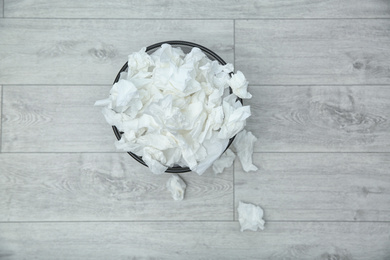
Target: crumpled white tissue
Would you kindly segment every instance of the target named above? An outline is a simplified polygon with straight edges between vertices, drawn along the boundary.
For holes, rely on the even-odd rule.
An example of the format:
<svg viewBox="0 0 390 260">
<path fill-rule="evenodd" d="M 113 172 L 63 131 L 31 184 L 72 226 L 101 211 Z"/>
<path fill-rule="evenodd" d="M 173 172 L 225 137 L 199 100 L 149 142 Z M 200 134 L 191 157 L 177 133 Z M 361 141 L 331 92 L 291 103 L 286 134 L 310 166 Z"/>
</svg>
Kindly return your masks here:
<svg viewBox="0 0 390 260">
<path fill-rule="evenodd" d="M 236 156 L 232 151 L 231 149 L 227 149 L 216 161 L 215 160 L 212 166 L 213 172 L 216 174 L 222 173 L 224 169 L 230 167 L 233 163 Z"/>
<path fill-rule="evenodd" d="M 176 174 L 172 174 L 170 178 L 168 180 L 166 184 L 167 189 L 170 191 L 174 200 L 183 200 L 185 193 L 186 185 L 182 179 Z"/>
<path fill-rule="evenodd" d="M 241 227 L 240 231 L 242 232 L 245 230 L 249 230 L 256 231 L 259 229 L 263 230 L 264 228 L 265 221 L 263 220 L 263 216 L 264 212 L 262 208 L 258 206 L 252 204 L 246 203 L 244 203 L 240 201 L 239 204 L 238 208 L 237 208 L 239 216 L 239 222 Z"/>
<path fill-rule="evenodd" d="M 145 48 L 128 56 L 128 70 L 120 74 L 120 79 L 111 88 L 109 98 L 95 102 L 96 106 L 104 106 L 103 113 L 107 122 L 117 127 L 119 131 L 123 132 L 121 139 L 116 142 L 117 149 L 132 152 L 141 157 L 155 175 L 165 172 L 167 168 L 179 165 L 188 167 L 199 174 L 204 173 L 220 156 L 226 148 L 228 141 L 245 127 L 247 118 L 251 115 L 250 106 L 242 106 L 237 97 L 247 98 L 251 96 L 247 91 L 248 83 L 241 71 L 232 74 L 234 69 L 232 64 L 221 65 L 215 60 L 210 60 L 204 52 L 197 48 L 193 48 L 189 53 L 185 53 L 179 48 L 174 48 L 170 45 L 164 44 L 154 52 L 148 55 Z M 233 94 L 227 94 L 230 84 Z M 221 171 L 221 164 L 217 171 Z"/>
<path fill-rule="evenodd" d="M 247 93 L 248 83 L 244 75 L 241 71 L 237 71 L 236 73 L 232 75 L 230 80 L 228 82 L 234 94 L 241 98 L 248 99 L 249 99 L 253 96 L 248 92 Z"/>
<path fill-rule="evenodd" d="M 223 109 L 225 116 L 224 121 L 219 132 L 218 137 L 224 139 L 234 136 L 244 128 L 246 124 L 246 120 L 251 114 L 249 106 L 242 106 L 240 101 L 235 101 L 236 97 L 232 94 L 224 99 L 223 104 Z M 231 97 L 233 97 L 233 102 L 231 98 Z"/>
<path fill-rule="evenodd" d="M 252 159 L 254 144 L 255 143 L 257 139 L 250 131 L 248 133 L 245 129 L 238 133 L 233 141 L 233 145 L 236 150 L 237 155 L 240 160 L 242 167 L 245 172 L 254 171 L 258 170 L 258 168 L 252 163 Z"/>
<path fill-rule="evenodd" d="M 142 157 L 144 161 L 149 167 L 151 171 L 155 174 L 161 174 L 165 172 L 166 171 L 168 167 L 163 164 L 166 163 L 166 159 L 162 151 L 157 149 L 150 146 L 148 146 L 143 148 L 143 157 Z"/>
<path fill-rule="evenodd" d="M 194 171 L 195 171 L 199 174 L 203 174 L 213 163 L 216 159 L 218 159 L 223 152 L 226 148 L 228 144 L 229 140 L 224 139 L 212 138 L 210 140 L 206 140 L 203 144 L 206 149 L 207 155 L 205 159 L 201 161 L 198 165 L 194 167 Z"/>
</svg>

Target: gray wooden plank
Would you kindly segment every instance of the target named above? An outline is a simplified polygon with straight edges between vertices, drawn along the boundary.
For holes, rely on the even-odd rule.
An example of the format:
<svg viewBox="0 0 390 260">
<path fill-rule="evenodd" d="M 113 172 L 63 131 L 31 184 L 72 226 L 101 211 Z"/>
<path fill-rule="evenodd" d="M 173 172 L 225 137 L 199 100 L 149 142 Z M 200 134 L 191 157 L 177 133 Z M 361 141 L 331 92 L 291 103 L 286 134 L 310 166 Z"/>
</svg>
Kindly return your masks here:
<svg viewBox="0 0 390 260">
<path fill-rule="evenodd" d="M 386 84 L 390 83 L 390 65 L 388 61 L 390 57 L 390 20 L 385 19 L 365 20 L 352 19 L 342 20 L 331 20 L 240 20 L 235 22 L 235 47 L 236 67 L 244 72 L 252 85 L 263 84 L 281 85 L 302 84 Z"/>
<path fill-rule="evenodd" d="M 255 151 L 260 152 L 370 152 L 390 152 L 390 86 L 254 86 L 249 88 L 254 98 L 244 103 L 251 105 L 252 116 L 248 120 L 247 129 L 251 130 L 258 138 L 255 147 Z"/>
<path fill-rule="evenodd" d="M 0 221 L 129 221 L 138 220 L 142 221 L 151 220 L 167 221 L 186 220 L 233 220 L 233 168 L 228 169 L 222 174 L 215 176 L 210 170 L 200 177 L 196 173 L 190 172 L 181 175 L 187 184 L 185 199 L 181 201 L 174 201 L 166 187 L 166 183 L 171 174 L 154 175 L 144 166 L 137 162 L 127 154 L 123 153 L 40 153 L 1 153 L 0 158 Z"/>
<path fill-rule="evenodd" d="M 253 1 L 237 0 L 224 1 L 220 0 L 210 1 L 203 0 L 195 1 L 187 1 L 183 0 L 169 1 L 146 0 L 124 1 L 117 0 L 107 1 L 100 0 L 96 1 L 80 1 L 72 0 L 68 1 L 50 0 L 5 0 L 5 17 L 24 17 L 81 18 L 148 18 L 152 19 L 165 18 L 203 19 L 214 18 L 235 19 L 242 18 L 246 19 L 251 18 L 381 18 L 390 16 L 390 2 L 383 0 L 373 0 L 369 1 L 359 0 L 346 0 L 342 1 L 334 0 L 323 1 L 301 0 L 292 2 L 287 0 L 274 1 L 270 0 Z"/>
<path fill-rule="evenodd" d="M 93 107 L 95 100 L 107 98 L 109 94 L 110 86 L 25 86 L 8 85 L 3 87 L 3 125 L 2 152 L 9 152 L 108 152 L 115 151 L 114 142 L 116 139 L 110 126 L 106 123 L 100 107 Z"/>
<path fill-rule="evenodd" d="M 7 260 L 16 259 L 159 259 L 308 259 L 365 259 L 387 259 L 390 254 L 390 223 L 297 223 L 293 222 L 279 223 L 267 223 L 266 230 L 259 232 L 247 232 L 241 233 L 237 222 L 153 222 L 149 223 L 0 223 L 0 232 L 1 250 L 3 258 Z"/>
<path fill-rule="evenodd" d="M 262 152 L 390 152 L 390 88 L 385 86 L 255 86 L 250 88 L 254 97 L 245 103 L 251 105 L 252 115 L 248 120 L 247 129 L 252 131 L 258 138 L 254 151 Z M 115 152 L 113 132 L 101 113 L 101 109 L 93 106 L 94 101 L 108 96 L 110 86 L 3 86 L 3 117 L 2 152 Z"/>
<path fill-rule="evenodd" d="M 111 84 L 119 70 L 126 61 L 128 54 L 155 43 L 170 40 L 183 40 L 195 42 L 205 46 L 213 50 L 228 62 L 233 62 L 233 21 L 205 20 L 105 20 L 86 19 L 82 20 L 68 19 L 0 19 L 0 28 L 2 35 L 0 39 L 0 84 Z"/>
<path fill-rule="evenodd" d="M 265 219 L 271 220 L 304 221 L 390 221 L 390 154 L 386 153 L 281 153 L 255 153 L 253 157 L 255 164 L 259 166 L 259 170 L 254 173 L 244 173 L 239 163 L 235 165 L 235 196 L 236 208 L 239 200 L 261 205 L 265 211 Z"/>
</svg>

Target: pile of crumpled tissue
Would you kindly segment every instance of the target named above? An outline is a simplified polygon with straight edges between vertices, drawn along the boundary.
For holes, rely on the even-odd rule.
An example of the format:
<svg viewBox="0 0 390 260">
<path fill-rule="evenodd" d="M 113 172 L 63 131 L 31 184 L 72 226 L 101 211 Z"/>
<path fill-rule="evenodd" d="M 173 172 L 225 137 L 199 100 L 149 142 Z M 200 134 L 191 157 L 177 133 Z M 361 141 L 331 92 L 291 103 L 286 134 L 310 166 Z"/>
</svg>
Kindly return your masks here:
<svg viewBox="0 0 390 260">
<path fill-rule="evenodd" d="M 120 140 L 116 142 L 116 148 L 131 152 L 141 157 L 153 173 L 162 174 L 170 167 L 177 165 L 188 166 L 191 170 L 201 174 L 211 166 L 215 173 L 221 173 L 223 169 L 231 165 L 235 157 L 234 153 L 229 149 L 223 154 L 231 137 L 237 135 L 233 145 L 245 171 L 254 171 L 258 168 L 252 164 L 253 143 L 257 140 L 251 133 L 243 130 L 246 124 L 246 120 L 251 114 L 249 106 L 243 106 L 236 97 L 247 99 L 252 97 L 247 90 L 248 83 L 242 72 L 238 71 L 233 75 L 233 64 L 220 65 L 216 60 L 212 61 L 198 48 L 193 48 L 187 55 L 179 48 L 164 44 L 151 55 L 145 52 L 146 47 L 128 56 L 128 71 L 121 74 L 118 82 L 113 85 L 109 98 L 95 102 L 96 106 L 104 106 L 103 113 L 107 122 L 117 127 L 123 134 Z M 229 94 L 229 85 L 233 93 Z"/>
</svg>

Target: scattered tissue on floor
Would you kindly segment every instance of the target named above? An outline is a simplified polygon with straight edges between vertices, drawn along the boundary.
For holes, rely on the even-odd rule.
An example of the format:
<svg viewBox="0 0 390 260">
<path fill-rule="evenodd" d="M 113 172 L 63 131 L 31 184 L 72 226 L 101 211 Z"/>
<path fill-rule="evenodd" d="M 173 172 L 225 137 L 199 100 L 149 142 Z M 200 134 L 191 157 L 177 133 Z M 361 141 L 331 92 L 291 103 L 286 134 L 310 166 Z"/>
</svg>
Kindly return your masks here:
<svg viewBox="0 0 390 260">
<path fill-rule="evenodd" d="M 260 207 L 252 204 L 246 203 L 244 203 L 240 201 L 238 207 L 239 221 L 241 228 L 241 233 L 245 230 L 249 230 L 256 231 L 259 229 L 263 230 L 264 228 L 265 221 L 263 219 L 263 209 Z"/>
<path fill-rule="evenodd" d="M 168 180 L 166 184 L 167 188 L 171 193 L 173 199 L 176 200 L 183 200 L 185 193 L 186 185 L 184 181 L 176 174 L 172 174 L 170 178 Z"/>
<path fill-rule="evenodd" d="M 243 131 L 246 124 L 246 119 L 251 115 L 250 106 L 244 106 L 237 98 L 249 99 L 253 96 L 247 91 L 248 83 L 242 72 L 238 71 L 232 75 L 234 69 L 232 64 L 221 65 L 215 60 L 211 60 L 198 48 L 194 48 L 186 55 L 181 48 L 164 44 L 152 54 L 146 53 L 146 47 L 128 56 L 128 71 L 121 74 L 118 82 L 111 88 L 109 98 L 97 101 L 95 105 L 104 106 L 103 113 L 108 123 L 117 127 L 123 134 L 120 140 L 116 142 L 116 148 L 131 152 L 141 157 L 154 174 L 163 174 L 168 168 L 176 165 L 187 166 L 193 171 L 202 174 L 211 166 L 216 173 L 220 173 L 225 168 L 230 166 L 234 158 L 234 154 L 229 149 L 221 156 L 228 144 L 230 138 L 237 135 L 234 145 L 235 149 L 245 171 L 254 171 L 258 168 L 252 164 L 253 143 L 257 140 L 250 132 Z M 229 95 L 229 85 L 233 93 Z"/>
</svg>

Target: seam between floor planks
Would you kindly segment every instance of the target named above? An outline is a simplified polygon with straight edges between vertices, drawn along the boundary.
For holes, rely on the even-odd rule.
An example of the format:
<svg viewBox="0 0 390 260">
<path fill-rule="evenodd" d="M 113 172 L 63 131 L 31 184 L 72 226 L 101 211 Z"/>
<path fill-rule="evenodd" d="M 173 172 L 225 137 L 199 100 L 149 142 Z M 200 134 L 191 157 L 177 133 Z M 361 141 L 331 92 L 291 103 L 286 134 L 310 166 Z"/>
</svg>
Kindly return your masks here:
<svg viewBox="0 0 390 260">
<path fill-rule="evenodd" d="M 173 221 L 165 220 L 117 220 L 113 221 L 107 220 L 101 220 L 97 221 L 93 220 L 90 221 L 86 220 L 81 221 L 0 221 L 0 224 L 4 224 L 33 223 L 31 224 L 40 223 L 235 223 L 239 224 L 239 220 L 176 220 L 171 220 Z M 313 220 L 266 220 L 265 218 L 265 223 L 355 223 L 359 224 L 360 223 L 371 223 L 375 224 L 386 223 L 390 223 L 390 221 L 359 221 L 337 220 L 317 220 L 319 221 Z"/>
<path fill-rule="evenodd" d="M 168 21 L 172 20 L 197 21 L 209 21 L 207 20 L 214 21 L 218 20 L 225 21 L 230 21 L 237 20 L 241 21 L 272 20 L 302 20 L 389 20 L 390 17 L 371 17 L 363 18 L 365 17 L 343 18 L 286 18 L 204 18 L 206 19 L 200 18 L 87 18 L 83 17 L 77 18 L 64 18 L 42 17 L 8 17 L 4 16 L 0 18 L 1 19 L 15 19 L 15 20 L 19 19 L 23 20 L 24 19 L 49 20 L 137 20 L 156 21 L 161 20 Z"/>
<path fill-rule="evenodd" d="M 3 93 L 3 89 L 4 89 L 2 85 L 0 85 L 0 103 L 1 101 L 0 108 L 0 153 L 2 153 L 2 133 L 3 131 L 2 132 L 3 123 L 2 125 L 3 119 L 3 95 L 4 97 Z"/>
<path fill-rule="evenodd" d="M 235 168 L 236 170 L 235 165 L 235 161 L 233 161 L 233 165 L 230 167 L 233 167 L 232 176 L 233 174 L 233 183 L 232 187 L 233 193 L 233 206 L 232 204 L 233 209 L 232 211 L 233 217 L 233 221 L 236 221 L 235 202 Z"/>
<path fill-rule="evenodd" d="M 235 72 L 237 70 L 236 67 L 236 19 L 234 19 L 233 22 L 233 64 Z"/>
</svg>

